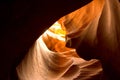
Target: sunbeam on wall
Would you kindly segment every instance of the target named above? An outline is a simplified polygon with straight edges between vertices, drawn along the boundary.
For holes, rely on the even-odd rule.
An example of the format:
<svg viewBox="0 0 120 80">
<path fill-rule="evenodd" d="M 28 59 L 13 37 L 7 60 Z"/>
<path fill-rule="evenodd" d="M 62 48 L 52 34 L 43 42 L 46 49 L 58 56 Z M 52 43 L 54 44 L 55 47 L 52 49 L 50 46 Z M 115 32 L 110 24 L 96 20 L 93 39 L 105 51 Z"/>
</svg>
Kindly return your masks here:
<svg viewBox="0 0 120 80">
<path fill-rule="evenodd" d="M 100 3 L 98 0 L 94 0 L 89 4 L 61 18 L 57 21 L 47 30 L 42 34 L 31 48 L 26 56 L 22 62 L 17 68 L 17 72 L 20 80 L 63 80 L 94 80 L 99 80 L 101 76 L 102 72 L 101 64 L 99 60 L 93 59 L 87 61 L 81 58 L 81 57 L 77 55 L 76 49 L 66 47 L 66 43 L 67 39 L 66 38 L 66 34 L 68 37 L 68 34 L 70 38 L 79 36 L 83 30 L 83 35 L 84 37 L 84 32 L 85 30 L 88 31 L 87 29 L 89 29 L 88 26 L 90 27 L 92 23 L 92 21 L 95 23 L 93 27 L 92 28 L 93 31 L 95 27 L 96 25 L 97 27 L 98 19 L 99 18 L 104 4 L 104 0 L 102 0 Z M 90 38 L 89 37 L 87 38 L 91 40 L 89 41 L 93 41 L 94 37 Z M 90 33 L 93 37 L 95 31 L 94 31 Z M 74 44 L 77 45 L 76 41 Z M 89 15 L 88 13 L 89 11 Z"/>
<path fill-rule="evenodd" d="M 93 59 L 89 61 L 86 61 L 78 56 L 75 50 L 76 49 L 68 48 L 65 46 L 66 42 L 65 37 L 66 31 L 60 26 L 62 25 L 57 22 L 55 22 L 51 27 L 42 34 L 31 48 L 26 56 L 22 62 L 17 68 L 17 72 L 20 80 L 56 80 L 76 80 L 80 79 L 81 80 L 85 80 L 91 78 L 91 76 L 101 75 L 102 69 L 98 60 Z M 95 66 L 96 68 L 92 67 Z"/>
</svg>

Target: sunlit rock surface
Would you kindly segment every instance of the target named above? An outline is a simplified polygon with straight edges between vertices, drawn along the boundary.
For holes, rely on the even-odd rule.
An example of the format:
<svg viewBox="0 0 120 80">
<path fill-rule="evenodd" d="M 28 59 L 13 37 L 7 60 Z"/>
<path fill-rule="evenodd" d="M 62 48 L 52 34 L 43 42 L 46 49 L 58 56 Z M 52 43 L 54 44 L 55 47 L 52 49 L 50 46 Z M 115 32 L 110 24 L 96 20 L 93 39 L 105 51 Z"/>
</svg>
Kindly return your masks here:
<svg viewBox="0 0 120 80">
<path fill-rule="evenodd" d="M 41 36 L 40 37 L 31 48 L 26 56 L 22 62 L 17 68 L 18 75 L 20 80 L 81 80 L 94 79 L 94 77 L 97 76 L 97 78 L 95 78 L 99 80 L 101 75 L 102 71 L 101 65 L 99 61 L 94 59 L 89 61 L 86 61 L 79 57 L 76 52 L 75 49 L 65 47 L 66 42 L 65 41 L 65 31 L 61 29 L 60 24 L 57 23 L 57 21 L 54 25 Z"/>
<path fill-rule="evenodd" d="M 72 45 L 69 46 L 76 49 L 77 54 L 79 54 L 82 58 L 86 59 L 86 60 L 95 58 L 100 60 L 102 64 L 103 70 L 108 79 L 109 80 L 116 80 L 120 79 L 120 41 L 120 20 L 120 5 L 119 0 L 93 0 L 91 3 L 85 6 L 70 14 L 63 17 L 60 21 L 63 25 L 64 26 L 66 27 L 67 35 L 71 41 Z"/>
<path fill-rule="evenodd" d="M 61 30 L 60 28 L 51 28 L 42 35 L 35 43 L 31 48 L 26 56 L 23 60 L 21 64 L 17 67 L 17 72 L 20 79 L 21 80 L 108 80 L 105 78 L 100 79 L 102 74 L 102 67 L 104 69 L 105 75 L 108 79 L 109 80 L 117 80 L 118 77 L 120 80 L 120 68 L 119 70 L 120 62 L 119 58 L 120 56 L 120 48 L 119 50 L 120 42 L 120 36 L 119 38 L 120 30 L 120 23 L 119 25 L 120 19 L 120 14 L 119 16 L 120 10 L 120 5 L 118 0 L 93 0 L 92 2 L 87 5 L 68 15 L 67 15 L 59 20 L 60 25 L 61 24 L 62 28 L 66 30 L 66 32 L 62 31 Z M 75 46 L 76 50 L 71 48 L 68 48 L 65 46 L 66 42 L 65 38 L 65 34 L 70 38 L 77 38 L 77 42 L 73 40 L 73 46 Z M 87 61 L 86 61 L 81 58 L 82 57 L 91 59 L 89 58 L 97 58 L 101 60 L 102 65 L 101 69 L 101 65 L 99 61 L 94 59 Z M 79 54 L 81 57 L 79 57 L 77 54 Z M 78 53 L 76 53 L 77 50 Z"/>
</svg>

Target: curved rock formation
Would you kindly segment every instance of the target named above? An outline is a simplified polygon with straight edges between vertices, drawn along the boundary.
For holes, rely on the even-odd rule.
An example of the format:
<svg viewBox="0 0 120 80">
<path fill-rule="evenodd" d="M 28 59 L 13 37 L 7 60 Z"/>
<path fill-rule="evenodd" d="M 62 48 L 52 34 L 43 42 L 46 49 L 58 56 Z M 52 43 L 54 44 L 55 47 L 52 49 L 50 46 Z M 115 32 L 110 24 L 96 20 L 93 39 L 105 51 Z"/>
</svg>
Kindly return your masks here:
<svg viewBox="0 0 120 80">
<path fill-rule="evenodd" d="M 24 57 L 28 51 L 29 49 L 40 35 L 47 29 L 57 20 L 61 17 L 83 6 L 91 1 L 91 0 L 69 0 L 59 0 L 61 1 L 55 0 L 1 0 L 0 3 L 0 32 L 1 36 L 0 43 L 1 44 L 0 48 L 1 52 L 0 63 L 0 80 L 17 80 L 15 77 L 15 69 L 16 67 L 21 61 Z"/>
<path fill-rule="evenodd" d="M 75 50 L 76 49 L 68 48 L 64 45 L 66 44 L 65 39 L 65 32 L 60 28 L 60 24 L 56 23 L 52 26 L 52 27 L 43 34 L 40 37 L 31 48 L 27 54 L 26 56 L 21 63 L 17 68 L 17 72 L 18 74 L 19 80 L 100 80 L 102 75 L 102 70 L 100 62 L 97 60 L 93 59 L 89 61 L 84 60 L 78 56 Z"/>
<path fill-rule="evenodd" d="M 87 60 L 94 59 L 99 59 L 102 63 L 103 69 L 106 76 L 111 80 L 116 80 L 120 79 L 120 68 L 119 70 L 120 62 L 119 58 L 120 56 L 120 41 L 120 35 L 119 37 L 120 31 L 120 23 L 119 25 L 120 19 L 120 14 L 119 16 L 120 10 L 120 5 L 118 0 L 93 0 L 92 3 L 89 4 L 74 12 L 64 17 L 59 21 L 63 24 L 62 25 L 66 27 L 66 31 L 68 32 L 67 37 L 71 38 L 70 42 L 70 46 L 68 45 L 69 47 L 76 48 L 77 53 L 83 58 Z"/>
</svg>

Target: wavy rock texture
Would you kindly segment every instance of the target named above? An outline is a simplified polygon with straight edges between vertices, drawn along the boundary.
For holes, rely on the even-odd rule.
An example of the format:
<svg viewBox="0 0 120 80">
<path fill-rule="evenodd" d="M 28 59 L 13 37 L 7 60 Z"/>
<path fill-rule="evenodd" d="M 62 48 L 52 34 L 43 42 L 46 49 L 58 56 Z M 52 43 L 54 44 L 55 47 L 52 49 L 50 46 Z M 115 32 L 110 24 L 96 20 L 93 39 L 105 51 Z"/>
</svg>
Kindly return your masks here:
<svg viewBox="0 0 120 80">
<path fill-rule="evenodd" d="M 65 27 L 66 27 L 67 35 L 67 36 L 69 39 L 68 43 L 70 43 L 69 47 L 76 48 L 77 53 L 83 58 L 87 60 L 92 59 L 98 59 L 102 62 L 102 66 L 106 76 L 110 79 L 108 80 L 116 80 L 120 79 L 120 68 L 119 70 L 120 62 L 119 58 L 120 56 L 120 23 L 119 25 L 120 19 L 120 5 L 119 0 L 93 0 L 91 3 L 83 7 L 72 13 L 61 18 L 59 22 Z"/>
<path fill-rule="evenodd" d="M 119 58 L 120 56 L 120 52 L 119 48 L 120 44 L 120 36 L 119 38 L 120 30 L 120 23 L 119 25 L 120 19 L 120 14 L 119 16 L 120 10 L 120 5 L 118 0 L 93 0 L 92 2 L 85 6 L 63 17 L 58 21 L 61 25 L 63 30 L 65 30 L 65 32 L 60 30 L 54 31 L 53 28 L 50 29 L 41 36 L 35 43 L 21 63 L 17 68 L 18 75 L 20 79 L 21 80 L 73 80 L 107 80 L 107 78 L 110 80 L 115 80 L 120 79 L 120 68 L 119 70 L 120 62 Z M 66 41 L 65 41 L 66 36 L 72 40 L 71 41 L 69 46 L 72 48 L 67 48 L 66 45 Z M 107 77 L 105 78 L 102 77 L 102 69 L 103 68 L 104 73 Z M 97 59 L 101 60 L 101 64 L 100 63 Z M 67 34 L 65 35 L 67 36 L 63 35 L 61 34 Z M 90 61 L 83 60 L 86 59 Z M 101 67 L 102 63 L 102 67 L 102 68 Z"/>
<path fill-rule="evenodd" d="M 57 20 L 61 17 L 79 8 L 92 1 L 92 0 L 52 0 L 0 0 L 0 32 L 1 36 L 0 43 L 1 46 L 0 47 L 1 54 L 0 59 L 0 80 L 17 80 L 16 69 L 16 68 L 18 65 L 20 63 L 27 53 L 29 49 L 41 34 L 47 29 Z"/>
<path fill-rule="evenodd" d="M 86 61 L 79 57 L 76 52 L 75 49 L 65 47 L 65 35 L 64 31 L 60 28 L 54 28 L 57 27 L 59 24 L 57 23 L 56 22 L 55 27 L 52 27 L 48 30 L 41 36 L 40 37 L 35 43 L 32 48 L 31 48 L 26 56 L 22 62 L 17 68 L 18 75 L 20 80 L 85 80 L 94 79 L 95 76 L 98 76 L 95 79 L 99 80 L 101 76 L 102 70 L 101 65 L 99 61 L 94 59 L 89 61 Z"/>
</svg>

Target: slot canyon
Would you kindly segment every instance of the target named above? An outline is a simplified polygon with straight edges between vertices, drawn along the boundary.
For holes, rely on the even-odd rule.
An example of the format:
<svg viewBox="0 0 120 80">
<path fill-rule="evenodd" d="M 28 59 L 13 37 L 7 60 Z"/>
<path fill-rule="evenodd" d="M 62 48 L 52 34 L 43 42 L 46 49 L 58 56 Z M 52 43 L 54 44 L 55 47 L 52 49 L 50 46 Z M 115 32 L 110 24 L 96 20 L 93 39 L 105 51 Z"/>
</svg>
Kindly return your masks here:
<svg viewBox="0 0 120 80">
<path fill-rule="evenodd" d="M 0 69 L 0 80 L 119 80 L 120 78 L 120 38 L 120 23 L 119 25 L 120 19 L 120 5 L 119 0 L 59 0 L 61 1 L 53 0 L 50 1 L 46 0 L 13 0 L 9 1 L 5 0 L 0 2 L 0 12 L 1 10 L 0 17 L 1 21 L 0 26 L 1 39 L 0 43 L 1 45 L 0 50 L 1 48 Z"/>
</svg>

